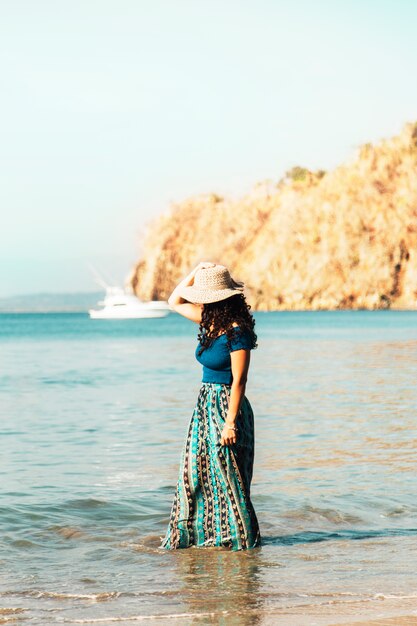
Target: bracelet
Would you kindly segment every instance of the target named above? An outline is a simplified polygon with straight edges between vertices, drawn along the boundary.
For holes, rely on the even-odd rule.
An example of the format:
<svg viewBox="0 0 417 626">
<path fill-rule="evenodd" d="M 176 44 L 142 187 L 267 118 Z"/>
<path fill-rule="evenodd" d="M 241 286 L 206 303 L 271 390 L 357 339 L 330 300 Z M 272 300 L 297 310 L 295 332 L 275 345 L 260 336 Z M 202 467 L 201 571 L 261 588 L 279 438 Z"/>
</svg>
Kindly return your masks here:
<svg viewBox="0 0 417 626">
<path fill-rule="evenodd" d="M 232 426 L 228 426 L 227 424 L 227 428 L 232 430 L 234 431 L 238 430 L 234 427 Z"/>
</svg>

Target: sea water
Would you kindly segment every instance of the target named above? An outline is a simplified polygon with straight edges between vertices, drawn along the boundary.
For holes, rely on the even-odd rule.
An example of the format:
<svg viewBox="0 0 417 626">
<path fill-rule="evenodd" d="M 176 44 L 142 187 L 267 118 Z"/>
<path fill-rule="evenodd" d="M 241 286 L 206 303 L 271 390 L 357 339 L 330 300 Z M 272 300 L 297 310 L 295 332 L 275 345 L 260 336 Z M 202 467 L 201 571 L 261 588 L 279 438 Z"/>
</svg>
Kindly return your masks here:
<svg viewBox="0 0 417 626">
<path fill-rule="evenodd" d="M 256 447 L 252 494 L 264 545 L 247 553 L 193 548 L 170 552 L 158 548 L 168 522 L 182 447 L 201 380 L 200 366 L 194 359 L 197 325 L 174 314 L 159 320 L 90 320 L 86 314 L 0 314 L 0 623 L 60 624 L 131 624 L 135 622 L 156 624 L 293 625 L 333 624 L 340 618 L 417 613 L 417 312 L 367 311 L 257 313 L 256 320 L 259 348 L 252 352 L 247 394 L 255 413 Z"/>
</svg>

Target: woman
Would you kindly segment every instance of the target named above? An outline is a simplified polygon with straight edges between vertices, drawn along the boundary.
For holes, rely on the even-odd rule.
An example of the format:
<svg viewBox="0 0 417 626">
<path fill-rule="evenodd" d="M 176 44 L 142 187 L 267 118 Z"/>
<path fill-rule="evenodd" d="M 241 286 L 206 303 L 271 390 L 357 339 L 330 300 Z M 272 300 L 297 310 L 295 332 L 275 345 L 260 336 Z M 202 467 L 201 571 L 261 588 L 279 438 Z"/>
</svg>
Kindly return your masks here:
<svg viewBox="0 0 417 626">
<path fill-rule="evenodd" d="M 233 550 L 253 548 L 261 543 L 257 518 L 250 497 L 254 452 L 254 431 L 253 414 L 249 401 L 244 395 L 250 359 L 250 350 L 256 347 L 255 323 L 243 294 L 243 285 L 234 281 L 225 266 L 201 262 L 174 290 L 168 301 L 173 310 L 199 324 L 199 331 L 196 358 L 203 366 L 202 385 L 189 427 L 188 434 L 182 454 L 178 481 L 173 503 L 170 522 L 161 547 L 169 549 L 186 548 L 194 545 L 200 547 L 227 547 Z"/>
</svg>

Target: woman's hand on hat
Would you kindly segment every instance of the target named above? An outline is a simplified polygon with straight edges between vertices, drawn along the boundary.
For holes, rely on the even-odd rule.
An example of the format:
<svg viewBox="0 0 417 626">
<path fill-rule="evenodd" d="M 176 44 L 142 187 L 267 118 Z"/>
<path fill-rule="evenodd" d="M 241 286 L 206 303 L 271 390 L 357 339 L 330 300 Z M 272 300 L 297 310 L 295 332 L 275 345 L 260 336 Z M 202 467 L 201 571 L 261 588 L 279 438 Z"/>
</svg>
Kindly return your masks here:
<svg viewBox="0 0 417 626">
<path fill-rule="evenodd" d="M 211 262 L 200 262 L 194 269 L 191 273 L 190 276 L 191 280 L 189 281 L 189 285 L 193 285 L 195 275 L 198 271 L 202 269 L 206 269 L 211 267 L 215 267 L 216 264 Z"/>
<path fill-rule="evenodd" d="M 215 263 L 207 262 L 201 262 L 196 266 L 195 266 L 188 276 L 185 277 L 177 286 L 177 288 L 181 286 L 192 286 L 194 282 L 194 278 L 197 272 L 201 269 L 205 269 L 210 267 L 214 267 L 216 265 Z"/>
</svg>

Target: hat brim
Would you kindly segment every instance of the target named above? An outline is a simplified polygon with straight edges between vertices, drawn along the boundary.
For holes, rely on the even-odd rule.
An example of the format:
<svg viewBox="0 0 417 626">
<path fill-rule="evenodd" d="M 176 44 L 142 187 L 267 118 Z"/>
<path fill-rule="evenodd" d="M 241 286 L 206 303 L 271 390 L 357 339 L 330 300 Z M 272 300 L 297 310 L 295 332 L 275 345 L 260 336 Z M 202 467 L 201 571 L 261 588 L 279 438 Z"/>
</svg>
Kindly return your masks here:
<svg viewBox="0 0 417 626">
<path fill-rule="evenodd" d="M 195 304 L 203 304 L 217 302 L 221 301 L 238 294 L 242 294 L 244 290 L 244 287 L 230 288 L 219 290 L 201 290 L 197 289 L 193 286 L 189 286 L 178 289 L 179 295 L 188 301 Z"/>
</svg>

